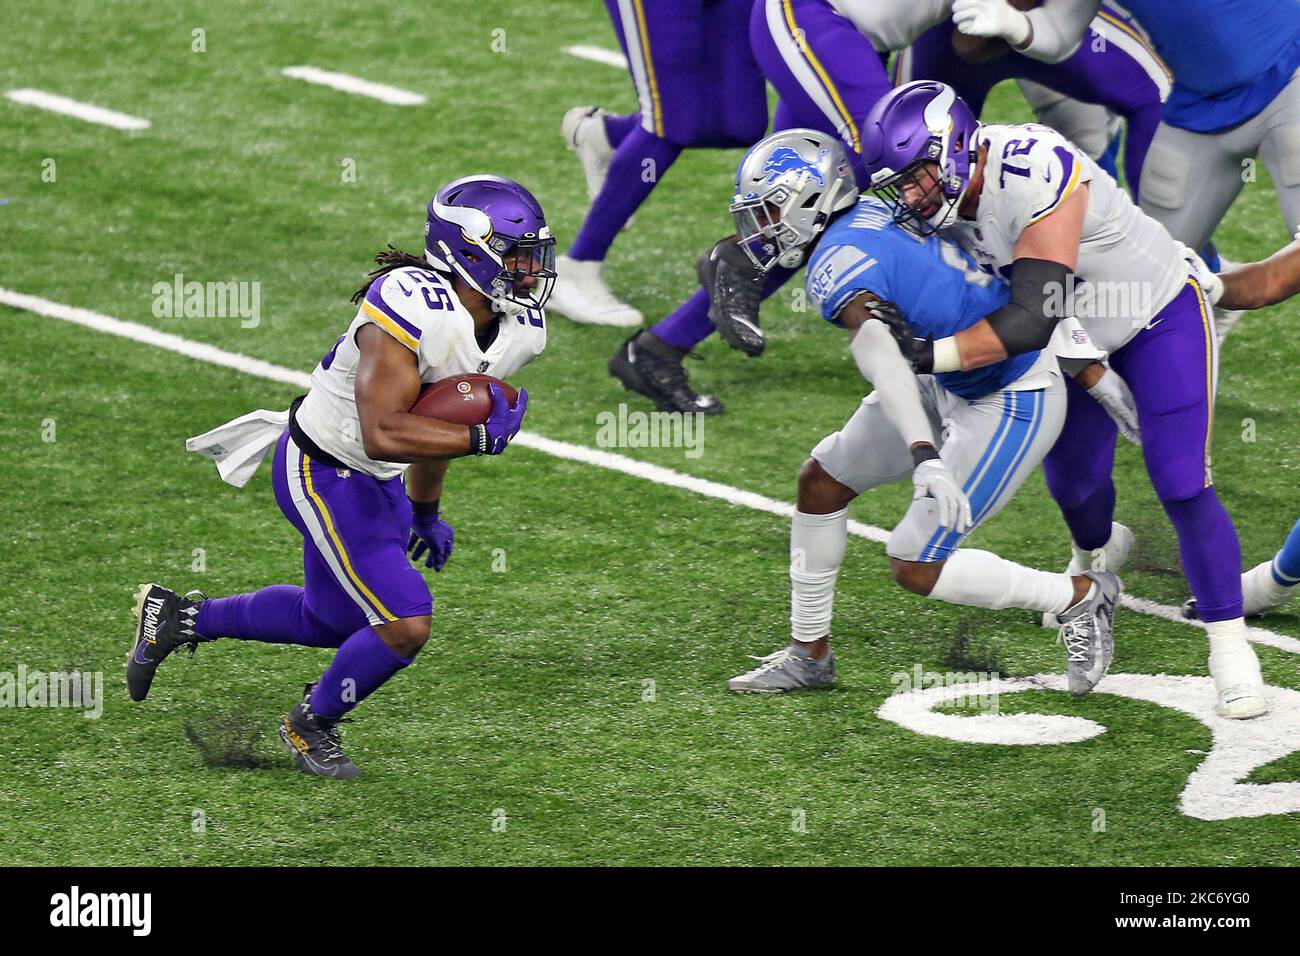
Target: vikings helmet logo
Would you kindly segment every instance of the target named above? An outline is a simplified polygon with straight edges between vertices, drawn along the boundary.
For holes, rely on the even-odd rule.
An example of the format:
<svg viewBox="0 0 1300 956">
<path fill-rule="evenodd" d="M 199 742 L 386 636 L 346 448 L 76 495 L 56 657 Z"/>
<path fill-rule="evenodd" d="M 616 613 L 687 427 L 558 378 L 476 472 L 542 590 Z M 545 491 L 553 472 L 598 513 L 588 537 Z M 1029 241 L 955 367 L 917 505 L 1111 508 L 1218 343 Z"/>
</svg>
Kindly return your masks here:
<svg viewBox="0 0 1300 956">
<path fill-rule="evenodd" d="M 815 162 L 809 162 L 794 148 L 787 146 L 780 146 L 772 150 L 761 172 L 767 174 L 767 183 L 773 183 L 782 175 L 788 172 L 806 172 L 822 187 L 826 186 L 824 177 L 816 165 L 825 159 L 829 150 L 821 149 Z"/>
</svg>

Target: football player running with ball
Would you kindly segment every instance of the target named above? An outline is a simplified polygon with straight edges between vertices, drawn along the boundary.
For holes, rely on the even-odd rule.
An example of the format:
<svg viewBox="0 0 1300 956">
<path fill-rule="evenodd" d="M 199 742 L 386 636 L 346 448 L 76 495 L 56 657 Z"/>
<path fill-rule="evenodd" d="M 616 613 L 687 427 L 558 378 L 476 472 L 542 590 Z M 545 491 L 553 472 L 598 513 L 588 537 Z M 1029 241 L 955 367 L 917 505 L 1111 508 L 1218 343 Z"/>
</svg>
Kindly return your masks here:
<svg viewBox="0 0 1300 956">
<path fill-rule="evenodd" d="M 523 390 L 512 408 L 496 385 L 491 386 L 494 409 L 484 425 L 460 425 L 408 413 L 424 384 L 475 371 L 505 379 L 541 353 L 547 340 L 543 308 L 554 281 L 555 243 L 538 202 L 522 185 L 504 178 L 477 174 L 442 187 L 427 207 L 426 254 L 421 258 L 392 249 L 376 258 L 381 266 L 352 300 L 360 303 L 355 319 L 312 373 L 309 391 L 284 414 L 256 412 L 189 441 L 189 447 L 216 456 L 225 479 L 242 485 L 274 443 L 273 489 L 282 514 L 302 534 L 305 586 L 273 585 L 251 593 L 207 600 L 194 592 L 183 596 L 156 584 L 141 585 L 136 602 L 138 624 L 127 666 L 127 687 L 132 700 L 145 700 L 159 664 L 176 649 L 222 638 L 339 648 L 330 665 L 280 723 L 279 738 L 305 771 L 326 777 L 356 777 L 361 773 L 342 750 L 337 724 L 344 715 L 410 663 L 430 637 L 432 598 L 427 584 L 406 553 L 439 571 L 452 552 L 453 529 L 438 513 L 448 460 L 468 455 L 501 454 L 519 429 L 528 403 Z M 223 465 L 237 460 L 243 464 L 231 475 Z"/>
<path fill-rule="evenodd" d="M 895 220 L 922 234 L 944 231 L 1011 283 L 1011 301 L 987 320 L 953 334 L 902 340 L 918 372 L 969 371 L 1044 347 L 1063 315 L 1074 315 L 1133 391 L 1147 473 L 1179 539 L 1182 564 L 1210 641 L 1209 669 L 1218 689 L 1216 711 L 1223 717 L 1250 718 L 1267 712 L 1260 668 L 1244 627 L 1240 547 L 1234 524 L 1215 493 L 1209 466 L 1218 353 L 1212 308 L 1182 248 L 1158 222 L 1141 212 L 1115 182 L 1055 131 L 1039 125 L 981 125 L 950 87 L 924 80 L 899 87 L 882 99 L 864 121 L 864 152 L 874 191 L 892 208 Z M 1075 382 L 1067 382 L 1069 411 L 1062 438 L 1043 461 L 1048 484 L 1076 543 L 1072 568 L 1115 549 L 1113 461 L 1117 425 Z"/>
<path fill-rule="evenodd" d="M 774 134 L 753 148 L 741 165 L 734 204 L 741 245 L 760 272 L 771 270 L 780 259 L 808 251 L 807 292 L 828 321 L 852 331 L 850 348 L 860 371 L 875 386 L 841 430 L 820 441 L 799 472 L 797 505 L 791 528 L 792 641 L 751 671 L 728 681 L 733 691 L 773 693 L 828 685 L 836 679 L 829 639 L 836 580 L 845 555 L 848 503 L 868 489 L 912 478 L 916 495 L 886 545 L 896 582 L 909 591 L 951 603 L 994 609 L 1017 607 L 1059 615 L 1071 692 L 1086 695 L 1105 674 L 1113 652 L 1113 613 L 1121 586 L 1113 571 L 1086 569 L 1073 573 L 1051 573 L 1024 567 L 985 551 L 959 547 L 967 535 L 1002 509 L 1056 441 L 1066 414 L 1066 399 L 1056 355 L 1049 352 L 1029 352 L 979 369 L 917 376 L 903 357 L 890 329 L 905 315 L 912 329 L 943 336 L 967 328 L 1008 304 L 1006 284 L 980 267 L 953 242 L 934 235 L 918 238 L 893 221 L 888 206 L 871 196 L 854 202 L 857 192 L 843 147 L 834 138 L 808 129 Z M 780 158 L 787 172 L 768 180 L 774 157 Z"/>
</svg>

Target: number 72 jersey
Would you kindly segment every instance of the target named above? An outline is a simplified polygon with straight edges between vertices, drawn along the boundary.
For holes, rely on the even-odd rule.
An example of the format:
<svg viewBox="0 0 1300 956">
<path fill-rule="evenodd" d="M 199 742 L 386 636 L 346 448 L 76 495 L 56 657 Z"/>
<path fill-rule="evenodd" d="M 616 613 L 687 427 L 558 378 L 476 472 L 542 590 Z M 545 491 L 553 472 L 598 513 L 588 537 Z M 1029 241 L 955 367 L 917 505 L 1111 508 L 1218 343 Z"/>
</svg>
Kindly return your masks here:
<svg viewBox="0 0 1300 956">
<path fill-rule="evenodd" d="M 365 454 L 355 400 L 355 382 L 360 356 L 355 334 L 365 324 L 375 324 L 414 355 L 422 385 L 467 373 L 482 373 L 506 380 L 543 351 L 546 343 L 545 313 L 532 309 L 518 316 L 499 315 L 495 336 L 484 350 L 476 339 L 473 317 L 456 296 L 448 277 L 430 269 L 403 266 L 374 280 L 350 325 L 312 372 L 310 390 L 297 411 L 297 423 L 323 450 L 349 466 L 384 480 L 403 473 L 406 464 L 376 461 Z"/>
<path fill-rule="evenodd" d="M 1123 346 L 1182 290 L 1189 274 L 1179 246 L 1160 224 L 1143 213 L 1109 175 L 1055 130 L 1038 124 L 980 126 L 975 144 L 988 150 L 975 220 L 960 220 L 947 231 L 985 267 L 1009 279 L 1015 247 L 1025 230 L 1047 218 L 1086 183 L 1088 196 L 1073 285 L 1060 291 L 1060 315 L 1076 317 L 1097 347 L 1110 353 Z"/>
</svg>

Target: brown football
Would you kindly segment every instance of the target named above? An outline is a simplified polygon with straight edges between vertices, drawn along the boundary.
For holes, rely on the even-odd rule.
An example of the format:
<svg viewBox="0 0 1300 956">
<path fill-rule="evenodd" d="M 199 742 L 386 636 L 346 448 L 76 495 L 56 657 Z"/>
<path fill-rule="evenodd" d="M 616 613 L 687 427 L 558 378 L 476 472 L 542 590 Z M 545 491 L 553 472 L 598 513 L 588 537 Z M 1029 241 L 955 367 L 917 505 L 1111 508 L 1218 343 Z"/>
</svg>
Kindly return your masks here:
<svg viewBox="0 0 1300 956">
<path fill-rule="evenodd" d="M 517 397 L 517 390 L 506 382 L 488 375 L 471 373 L 443 379 L 423 387 L 410 413 L 462 425 L 480 425 L 486 422 L 492 410 L 492 401 L 489 389 L 489 384 L 495 384 L 502 390 L 508 403 L 513 407 Z"/>
</svg>

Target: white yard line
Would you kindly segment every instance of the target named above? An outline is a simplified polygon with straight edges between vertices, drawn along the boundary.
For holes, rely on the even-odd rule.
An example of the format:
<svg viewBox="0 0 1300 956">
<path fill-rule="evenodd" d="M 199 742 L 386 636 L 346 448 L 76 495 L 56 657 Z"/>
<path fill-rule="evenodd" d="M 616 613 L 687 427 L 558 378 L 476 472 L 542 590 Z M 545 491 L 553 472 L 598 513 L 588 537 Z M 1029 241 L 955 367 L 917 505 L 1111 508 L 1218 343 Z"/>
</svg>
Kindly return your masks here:
<svg viewBox="0 0 1300 956">
<path fill-rule="evenodd" d="M 189 358 L 304 389 L 308 388 L 310 375 L 161 331 L 145 325 L 125 321 L 95 312 L 0 288 L 0 305 L 72 323 L 184 355 Z M 513 443 L 555 457 L 620 473 L 785 518 L 793 515 L 793 504 L 598 449 L 552 439 L 522 430 Z M 1203 623 L 1183 619 L 1179 609 L 1126 594 L 1120 600 L 1131 611 L 1203 629 Z M 1248 630 L 1251 641 L 1300 655 L 1300 639 L 1251 626 Z M 887 530 L 855 521 L 849 521 L 849 533 L 882 544 L 890 537 Z"/>
<path fill-rule="evenodd" d="M 621 52 L 600 47 L 585 45 L 572 45 L 563 48 L 563 52 L 579 58 L 626 70 L 628 62 Z"/>
<path fill-rule="evenodd" d="M 306 65 L 283 68 L 281 72 L 285 76 L 328 87 L 344 92 L 368 97 L 393 105 L 420 105 L 426 102 L 426 97 L 417 93 L 384 84 L 368 81 L 348 74 L 329 71 Z"/>
<path fill-rule="evenodd" d="M 151 125 L 150 121 L 113 110 L 93 105 L 41 90 L 25 88 L 6 91 L 5 96 L 12 101 L 73 117 L 89 122 L 107 126 L 121 130 L 134 131 L 148 129 Z"/>
</svg>

